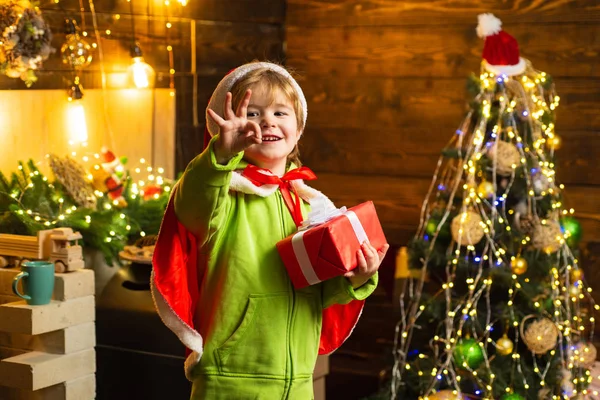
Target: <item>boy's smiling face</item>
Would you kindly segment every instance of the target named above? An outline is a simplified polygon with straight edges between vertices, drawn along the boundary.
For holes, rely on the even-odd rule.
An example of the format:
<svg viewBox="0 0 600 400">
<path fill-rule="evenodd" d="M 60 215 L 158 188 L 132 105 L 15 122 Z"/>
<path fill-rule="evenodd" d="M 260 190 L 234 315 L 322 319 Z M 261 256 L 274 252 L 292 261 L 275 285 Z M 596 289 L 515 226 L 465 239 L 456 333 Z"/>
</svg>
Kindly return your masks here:
<svg viewBox="0 0 600 400">
<path fill-rule="evenodd" d="M 252 94 L 247 111 L 247 118 L 260 126 L 262 135 L 262 143 L 253 145 L 246 149 L 244 156 L 251 163 L 262 168 L 266 168 L 280 176 L 285 172 L 287 157 L 293 150 L 301 134 L 298 128 L 297 118 L 292 101 L 280 90 L 276 90 L 275 93 L 268 93 L 263 86 L 259 84 L 252 87 Z"/>
</svg>

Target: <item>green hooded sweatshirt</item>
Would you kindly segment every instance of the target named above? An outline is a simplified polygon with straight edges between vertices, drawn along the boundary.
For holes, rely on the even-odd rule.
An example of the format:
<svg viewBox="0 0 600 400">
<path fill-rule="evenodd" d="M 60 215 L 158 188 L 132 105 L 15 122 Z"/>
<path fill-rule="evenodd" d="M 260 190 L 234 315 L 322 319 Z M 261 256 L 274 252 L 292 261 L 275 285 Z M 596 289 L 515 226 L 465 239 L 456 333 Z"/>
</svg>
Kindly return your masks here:
<svg viewBox="0 0 600 400">
<path fill-rule="evenodd" d="M 174 195 L 175 213 L 180 222 L 198 238 L 198 271 L 200 295 L 194 318 L 196 328 L 202 337 L 204 348 L 199 362 L 190 369 L 188 376 L 193 382 L 192 399 L 266 399 L 313 399 L 312 375 L 318 353 L 323 309 L 334 304 L 346 304 L 354 299 L 363 300 L 372 293 L 377 284 L 377 274 L 360 288 L 354 289 L 346 278 L 338 277 L 298 290 L 294 289 L 276 248 L 275 243 L 298 231 L 276 185 L 256 186 L 238 172 L 247 165 L 242 159 L 243 153 L 238 154 L 225 165 L 218 164 L 213 149 L 214 137 L 206 150 L 189 164 Z M 326 199 L 323 194 L 298 180 L 291 183 L 302 199 L 303 216 L 310 210 L 310 200 L 319 197 Z"/>
</svg>

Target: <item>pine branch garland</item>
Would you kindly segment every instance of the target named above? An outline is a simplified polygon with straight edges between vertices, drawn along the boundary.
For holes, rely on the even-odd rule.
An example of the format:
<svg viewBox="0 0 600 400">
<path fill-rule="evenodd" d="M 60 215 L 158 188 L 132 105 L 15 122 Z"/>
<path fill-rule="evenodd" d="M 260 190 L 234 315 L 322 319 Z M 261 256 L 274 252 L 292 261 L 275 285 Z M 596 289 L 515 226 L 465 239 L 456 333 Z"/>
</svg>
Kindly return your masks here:
<svg viewBox="0 0 600 400">
<path fill-rule="evenodd" d="M 146 200 L 141 195 L 135 195 L 132 190 L 134 183 L 130 178 L 126 179 L 124 193 L 129 201 L 126 207 L 122 208 L 113 207 L 110 200 L 105 196 L 98 198 L 94 208 L 79 206 L 60 181 L 48 178 L 41 173 L 34 160 L 28 160 L 27 164 L 19 161 L 17 171 L 10 173 L 10 181 L 5 174 L 0 171 L 0 233 L 8 233 L 24 235 L 35 235 L 38 231 L 58 227 L 69 227 L 83 235 L 82 243 L 85 248 L 98 250 L 102 253 L 108 266 L 119 262 L 118 253 L 128 244 L 133 243 L 143 235 L 157 234 L 170 193 L 163 190 L 153 198 Z"/>
</svg>

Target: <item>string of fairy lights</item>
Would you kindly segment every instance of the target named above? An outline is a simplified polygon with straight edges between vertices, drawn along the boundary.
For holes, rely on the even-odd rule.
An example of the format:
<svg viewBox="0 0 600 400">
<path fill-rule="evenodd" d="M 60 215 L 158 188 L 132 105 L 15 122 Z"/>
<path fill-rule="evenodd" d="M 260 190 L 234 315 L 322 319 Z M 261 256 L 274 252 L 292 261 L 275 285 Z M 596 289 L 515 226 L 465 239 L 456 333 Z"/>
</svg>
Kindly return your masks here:
<svg viewBox="0 0 600 400">
<path fill-rule="evenodd" d="M 567 244 L 570 231 L 560 232 L 559 217 L 574 214 L 574 209 L 565 209 L 559 197 L 565 186 L 555 183 L 555 166 L 548 157 L 562 144 L 553 124 L 543 117 L 558 107 L 560 99 L 554 92 L 554 85 L 545 88 L 547 75 L 534 69 L 528 61 L 525 73 L 512 77 L 491 73 L 482 64 L 480 93 L 475 100 L 483 106 L 476 123 L 472 124 L 473 110 L 468 114 L 448 145 L 460 151 L 458 160 L 441 156 L 421 211 L 420 224 L 416 236 L 429 242 L 419 279 L 409 280 L 400 298 L 401 316 L 396 327 L 391 390 L 394 399 L 399 392 L 405 372 L 419 366 L 419 360 L 428 359 L 434 363 L 431 370 L 417 370 L 417 376 L 430 378 L 419 399 L 459 399 L 461 377 L 466 372 L 479 388 L 475 394 L 481 399 L 494 399 L 492 392 L 495 377 L 490 364 L 490 349 L 511 357 L 513 367 L 512 380 L 505 390 L 508 395 L 515 394 L 514 383 L 518 379 L 527 392 L 533 385 L 525 379 L 521 355 L 515 350 L 521 340 L 536 354 L 549 354 L 547 359 L 534 357 L 533 369 L 543 388 L 553 358 L 558 356 L 564 372 L 563 395 L 552 394 L 553 399 L 570 398 L 578 393 L 574 385 L 593 381 L 590 372 L 581 366 L 596 349 L 576 344 L 585 334 L 586 342 L 591 344 L 594 334 L 594 315 L 584 316 L 582 301 L 586 301 L 595 310 L 600 309 L 591 296 L 592 289 L 585 286 L 578 261 Z M 521 242 L 522 248 L 533 247 L 546 253 L 551 259 L 551 312 L 544 318 L 529 316 L 521 318 L 514 308 L 516 295 L 532 282 L 521 276 L 527 270 L 527 261 L 518 254 L 514 255 L 500 242 L 495 240 L 499 230 L 512 231 L 510 220 L 521 221 L 522 217 L 533 226 Z M 438 292 L 425 302 L 422 298 L 430 256 L 445 224 L 450 221 L 455 196 L 463 198 L 458 215 L 451 222 L 453 240 L 445 270 L 446 281 Z M 445 299 L 445 319 L 440 333 L 430 340 L 431 354 L 418 353 L 415 363 L 409 363 L 408 358 L 417 321 L 430 304 L 442 295 Z M 491 291 L 494 284 L 492 277 L 484 273 L 485 268 L 510 268 L 512 272 L 507 304 L 509 319 L 504 335 L 496 341 L 491 336 L 492 329 L 501 321 L 492 318 Z M 515 207 L 507 207 L 506 201 L 515 181 L 518 167 L 524 168 L 527 186 L 526 199 Z M 474 261 L 478 268 L 466 278 L 467 295 L 457 299 L 453 295 L 458 265 L 463 261 Z M 459 350 L 467 342 L 481 349 L 482 361 L 475 369 Z M 490 141 L 485 138 L 486 127 L 491 119 L 493 101 L 498 107 L 500 115 L 511 115 L 508 121 L 500 119 L 493 128 Z M 539 218 L 536 209 L 538 200 L 548 196 L 552 197 L 551 212 L 548 218 Z M 487 155 L 492 161 L 491 181 L 485 180 L 479 166 L 482 158 Z M 465 331 L 465 322 L 469 319 L 480 322 L 484 329 L 478 331 L 474 323 Z M 520 132 L 515 117 L 524 121 L 529 132 Z M 442 216 L 431 225 L 433 210 L 442 210 Z M 508 329 L 513 329 L 514 344 L 507 336 Z M 484 302 L 485 315 L 479 315 L 480 302 Z M 543 306 L 540 301 L 535 301 L 534 308 L 541 310 Z M 496 195 L 499 186 L 505 190 L 501 196 Z M 441 386 L 452 388 L 440 391 Z"/>
<path fill-rule="evenodd" d="M 113 34 L 114 26 L 122 20 L 122 15 L 117 13 L 112 16 L 112 23 L 107 26 L 101 32 L 94 23 L 95 35 L 95 41 L 89 45 L 84 38 L 89 38 L 89 33 L 86 29 L 85 21 L 86 11 L 82 0 L 80 0 L 80 10 L 81 28 L 77 27 L 76 22 L 74 31 L 65 32 L 67 36 L 65 45 L 62 46 L 61 51 L 64 63 L 73 67 L 79 74 L 83 68 L 90 65 L 93 57 L 92 53 L 94 49 L 98 49 L 99 53 L 102 52 L 99 41 L 102 36 L 109 38 Z M 165 49 L 167 53 L 169 68 L 171 96 L 174 96 L 174 77 L 175 73 L 173 51 L 173 47 L 170 30 L 173 26 L 171 9 L 172 5 L 171 1 L 165 0 L 163 3 L 165 8 L 164 16 L 147 16 L 147 18 L 156 20 L 163 19 L 166 29 L 166 40 Z M 147 79 L 137 80 L 133 78 L 128 82 L 138 88 L 146 88 L 154 86 L 154 82 Z M 132 34 L 134 42 L 136 33 L 133 21 L 136 17 L 133 11 L 132 0 L 126 0 L 130 5 L 131 10 L 129 16 L 132 21 Z M 144 72 L 140 69 L 136 69 L 135 66 L 139 61 L 134 59 L 141 58 L 132 55 L 132 63 L 129 73 Z M 93 20 L 96 21 L 97 17 L 93 0 L 88 0 L 90 13 Z M 187 0 L 179 0 L 175 2 L 183 7 L 187 5 Z M 59 6 L 64 13 L 66 13 L 62 7 L 59 0 L 53 0 L 53 3 Z M 147 68 L 153 69 L 149 65 Z"/>
<path fill-rule="evenodd" d="M 81 22 L 81 30 L 73 18 L 67 18 L 65 29 L 65 41 L 61 48 L 62 61 L 73 70 L 73 79 L 68 91 L 69 113 L 68 119 L 72 122 L 70 129 L 74 132 L 70 133 L 72 141 L 83 143 L 87 141 L 87 127 L 85 123 L 85 113 L 82 101 L 84 94 L 80 76 L 83 69 L 89 66 L 93 59 L 93 52 L 97 50 L 99 60 L 103 93 L 106 91 L 107 84 L 106 69 L 101 39 L 102 35 L 108 38 L 112 33 L 111 26 L 107 26 L 102 33 L 98 25 L 98 18 L 93 0 L 88 0 L 94 31 L 94 42 L 90 45 L 86 40 L 89 36 L 85 23 L 85 9 L 83 0 L 79 0 L 79 7 Z M 156 75 L 153 68 L 145 62 L 140 45 L 136 40 L 135 23 L 135 17 L 132 0 L 127 0 L 130 7 L 130 18 L 132 34 L 132 45 L 130 51 L 132 61 L 127 70 L 127 85 L 140 89 L 145 89 L 154 87 Z M 164 0 L 165 14 L 166 40 L 165 48 L 167 55 L 169 67 L 169 82 L 170 96 L 175 96 L 175 73 L 173 47 L 170 31 L 173 25 L 171 18 L 171 4 L 169 0 Z M 107 106 L 105 101 L 104 113 L 108 134 L 111 139 L 111 146 L 114 145 L 112 138 L 112 130 L 109 123 Z M 121 14 L 114 14 L 111 20 L 114 26 L 122 20 Z M 187 5 L 187 0 L 179 0 L 175 3 L 183 6 Z M 59 0 L 54 0 L 54 4 L 58 5 L 65 14 Z"/>
<path fill-rule="evenodd" d="M 134 201 L 139 195 L 147 199 L 159 199 L 161 192 L 170 193 L 173 184 L 172 180 L 164 176 L 165 170 L 161 167 L 154 167 L 148 164 L 145 159 L 141 158 L 138 165 L 126 171 L 122 164 L 115 168 L 115 172 L 123 175 L 124 180 L 128 172 L 133 181 L 131 184 L 130 199 Z M 29 182 L 26 186 L 10 194 L 20 208 L 15 210 L 19 215 L 27 214 L 43 225 L 50 228 L 59 224 L 70 214 L 76 212 L 79 208 L 90 210 L 89 207 L 73 205 L 65 206 L 65 198 L 58 198 L 59 208 L 56 216 L 51 216 L 22 206 L 21 200 L 27 190 L 35 188 L 33 182 Z M 91 155 L 82 155 L 72 151 L 71 157 L 89 172 L 85 177 L 89 182 L 93 182 L 92 170 L 102 168 L 101 155 L 97 153 Z M 109 210 L 114 209 L 119 210 L 123 205 L 118 200 L 104 201 L 104 209 Z M 98 199 L 106 198 L 107 194 L 99 190 L 94 190 L 93 194 Z M 108 236 L 103 240 L 110 243 L 116 236 L 115 231 L 110 231 Z M 120 218 L 127 222 L 126 231 L 130 230 L 131 226 L 125 213 L 120 213 Z M 92 215 L 84 215 L 85 221 L 88 225 L 92 223 Z M 41 175 L 39 171 L 29 172 L 30 178 Z M 19 164 L 18 170 L 23 173 L 24 167 Z M 43 176 L 42 181 L 47 182 L 47 177 Z M 145 232 L 141 231 L 140 236 L 146 236 Z M 54 188 L 54 184 L 49 184 L 49 188 Z M 46 158 L 51 157 L 47 154 Z"/>
</svg>

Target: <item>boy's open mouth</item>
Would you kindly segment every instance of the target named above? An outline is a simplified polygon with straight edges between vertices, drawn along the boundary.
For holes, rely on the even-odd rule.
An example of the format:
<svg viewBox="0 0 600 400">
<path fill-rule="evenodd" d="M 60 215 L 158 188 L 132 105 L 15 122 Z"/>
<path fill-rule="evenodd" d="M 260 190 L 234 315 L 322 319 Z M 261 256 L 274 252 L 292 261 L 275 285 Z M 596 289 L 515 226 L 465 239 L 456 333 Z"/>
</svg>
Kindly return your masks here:
<svg viewBox="0 0 600 400">
<path fill-rule="evenodd" d="M 262 141 L 265 142 L 275 142 L 281 140 L 281 138 L 273 135 L 263 135 L 262 137 Z"/>
</svg>

